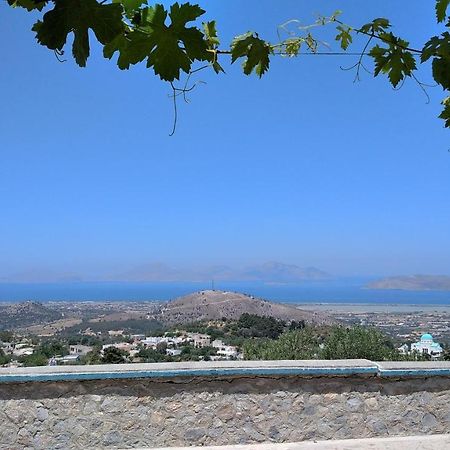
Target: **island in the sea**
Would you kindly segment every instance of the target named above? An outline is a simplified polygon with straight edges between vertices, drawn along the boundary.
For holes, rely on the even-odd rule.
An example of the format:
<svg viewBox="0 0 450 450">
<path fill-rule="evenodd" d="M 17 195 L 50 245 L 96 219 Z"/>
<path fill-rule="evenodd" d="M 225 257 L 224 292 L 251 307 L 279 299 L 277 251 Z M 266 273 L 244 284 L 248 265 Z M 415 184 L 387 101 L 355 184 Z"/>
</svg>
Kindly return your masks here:
<svg viewBox="0 0 450 450">
<path fill-rule="evenodd" d="M 366 288 L 371 289 L 400 290 L 423 291 L 433 290 L 438 291 L 450 291 L 450 276 L 440 275 L 414 275 L 410 276 L 403 276 L 389 277 L 374 281 L 366 285 Z"/>
</svg>

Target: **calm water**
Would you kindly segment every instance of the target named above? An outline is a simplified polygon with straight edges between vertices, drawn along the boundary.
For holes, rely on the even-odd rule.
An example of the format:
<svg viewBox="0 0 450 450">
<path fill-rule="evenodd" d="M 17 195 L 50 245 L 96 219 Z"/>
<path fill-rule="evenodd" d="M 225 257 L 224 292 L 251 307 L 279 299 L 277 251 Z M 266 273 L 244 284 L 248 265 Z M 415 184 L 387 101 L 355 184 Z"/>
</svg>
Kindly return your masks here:
<svg viewBox="0 0 450 450">
<path fill-rule="evenodd" d="M 391 304 L 450 305 L 450 292 L 385 291 L 363 289 L 364 281 L 345 281 L 281 285 L 269 285 L 262 283 L 216 283 L 216 289 L 237 291 L 276 301 L 294 303 L 372 303 Z M 210 284 L 206 283 L 115 283 L 109 282 L 81 283 L 60 283 L 20 284 L 0 283 L 0 301 L 6 301 L 15 302 L 27 300 L 47 301 L 52 300 L 71 300 L 75 301 L 90 300 L 108 300 L 112 301 L 127 300 L 133 301 L 148 300 L 167 300 L 196 291 L 211 288 Z"/>
</svg>

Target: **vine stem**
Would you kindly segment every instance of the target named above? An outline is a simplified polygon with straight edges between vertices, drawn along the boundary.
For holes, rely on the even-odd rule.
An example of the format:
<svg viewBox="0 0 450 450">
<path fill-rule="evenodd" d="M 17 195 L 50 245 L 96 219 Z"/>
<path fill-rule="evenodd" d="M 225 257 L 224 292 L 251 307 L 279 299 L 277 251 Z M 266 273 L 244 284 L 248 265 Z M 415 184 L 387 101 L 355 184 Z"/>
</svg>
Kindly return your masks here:
<svg viewBox="0 0 450 450">
<path fill-rule="evenodd" d="M 306 53 L 308 52 L 300 53 L 300 52 L 294 56 L 304 56 L 308 55 L 325 56 L 359 56 L 362 54 L 359 52 L 312 52 Z M 215 50 L 216 54 L 230 55 L 233 53 L 229 50 Z M 286 52 L 275 52 L 274 55 L 285 56 L 290 56 L 290 54 Z"/>
<path fill-rule="evenodd" d="M 420 50 L 401 45 L 385 39 L 373 33 L 368 33 L 364 31 L 361 30 L 363 29 L 358 29 L 351 27 L 343 22 L 335 18 L 334 21 L 335 22 L 348 27 L 354 30 L 358 33 L 359 33 L 363 34 L 372 38 L 378 39 L 384 43 L 396 45 L 398 47 L 411 52 L 414 53 L 421 55 L 423 52 Z"/>
</svg>

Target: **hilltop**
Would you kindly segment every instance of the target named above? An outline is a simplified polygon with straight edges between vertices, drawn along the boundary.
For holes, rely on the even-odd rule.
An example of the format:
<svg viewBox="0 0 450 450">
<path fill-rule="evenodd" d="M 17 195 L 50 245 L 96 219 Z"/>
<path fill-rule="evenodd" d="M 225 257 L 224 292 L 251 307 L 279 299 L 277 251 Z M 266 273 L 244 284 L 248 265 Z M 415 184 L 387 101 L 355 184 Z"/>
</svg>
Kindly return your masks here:
<svg viewBox="0 0 450 450">
<path fill-rule="evenodd" d="M 186 323 L 203 320 L 216 320 L 225 317 L 229 319 L 238 319 L 244 313 L 268 316 L 287 321 L 296 320 L 303 320 L 308 323 L 321 324 L 328 324 L 335 321 L 326 313 L 302 310 L 293 306 L 271 302 L 248 295 L 234 292 L 211 290 L 206 290 L 193 293 L 176 299 L 169 302 L 163 306 L 155 318 L 160 321 L 167 324 Z"/>
<path fill-rule="evenodd" d="M 366 287 L 370 289 L 402 290 L 421 291 L 433 290 L 450 291 L 450 276 L 412 275 L 414 276 L 406 276 L 390 277 L 381 279 L 368 284 Z"/>
<path fill-rule="evenodd" d="M 36 324 L 47 323 L 61 319 L 64 315 L 61 313 L 45 306 L 42 303 L 31 301 L 21 303 L 4 305 L 0 306 L 0 329 L 8 329 L 21 328 Z"/>
</svg>

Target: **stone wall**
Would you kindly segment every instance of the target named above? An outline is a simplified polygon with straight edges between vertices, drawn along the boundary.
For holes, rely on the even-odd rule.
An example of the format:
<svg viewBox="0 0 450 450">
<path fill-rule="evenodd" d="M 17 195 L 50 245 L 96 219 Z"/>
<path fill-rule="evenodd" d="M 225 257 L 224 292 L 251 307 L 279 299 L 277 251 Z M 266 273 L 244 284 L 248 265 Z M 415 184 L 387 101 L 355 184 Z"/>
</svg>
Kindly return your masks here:
<svg viewBox="0 0 450 450">
<path fill-rule="evenodd" d="M 450 432 L 450 377 L 437 374 L 380 377 L 376 374 L 363 373 L 344 376 L 278 375 L 272 375 L 167 376 L 159 378 L 116 378 L 91 380 L 8 382 L 0 383 L 0 449 L 88 449 L 202 445 L 240 444 L 266 442 L 293 442 L 305 440 L 361 438 L 365 437 L 444 433 Z"/>
</svg>

